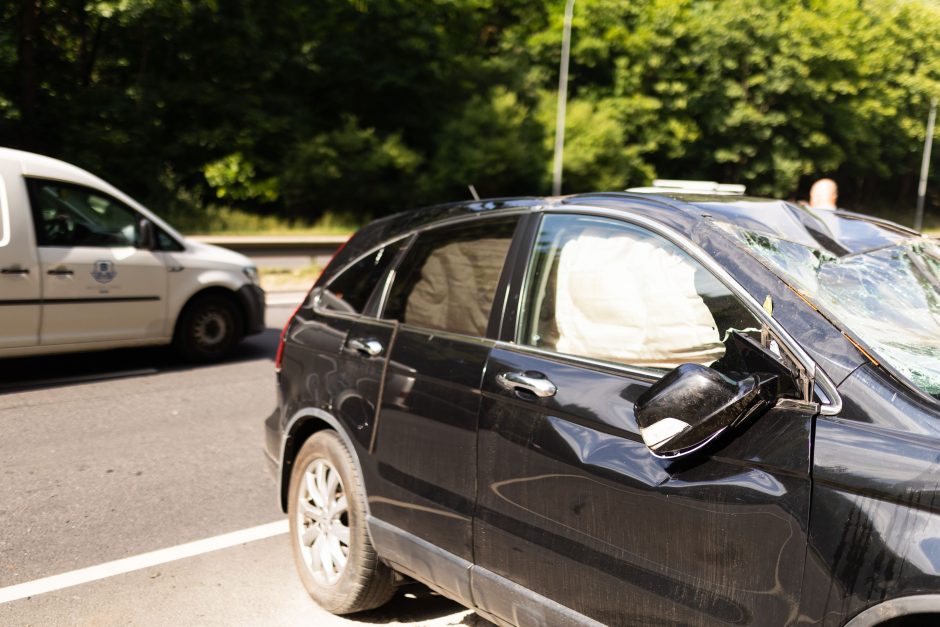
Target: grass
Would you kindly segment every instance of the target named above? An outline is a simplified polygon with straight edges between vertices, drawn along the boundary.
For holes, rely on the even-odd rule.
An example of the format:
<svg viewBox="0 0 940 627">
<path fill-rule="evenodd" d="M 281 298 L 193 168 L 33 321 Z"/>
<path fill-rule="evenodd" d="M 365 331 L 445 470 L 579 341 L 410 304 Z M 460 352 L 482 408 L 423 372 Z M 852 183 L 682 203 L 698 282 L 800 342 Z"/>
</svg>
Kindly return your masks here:
<svg viewBox="0 0 940 627">
<path fill-rule="evenodd" d="M 201 211 L 171 216 L 169 222 L 186 235 L 348 235 L 357 230 L 369 218 L 357 218 L 350 215 L 327 212 L 315 221 L 292 220 L 278 216 L 259 215 L 228 207 L 210 206 Z"/>
</svg>

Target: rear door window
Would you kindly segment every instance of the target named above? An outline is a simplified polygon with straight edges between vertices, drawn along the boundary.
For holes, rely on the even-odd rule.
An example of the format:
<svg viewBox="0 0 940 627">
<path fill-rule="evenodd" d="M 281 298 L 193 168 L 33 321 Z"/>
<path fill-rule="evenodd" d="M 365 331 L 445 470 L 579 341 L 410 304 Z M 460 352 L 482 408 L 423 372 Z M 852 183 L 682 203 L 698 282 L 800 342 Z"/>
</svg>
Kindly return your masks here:
<svg viewBox="0 0 940 627">
<path fill-rule="evenodd" d="M 485 336 L 496 291 L 518 219 L 518 217 L 482 220 L 426 232 L 419 235 L 398 269 L 389 297 L 384 316 L 415 326 L 481 337 Z"/>
</svg>

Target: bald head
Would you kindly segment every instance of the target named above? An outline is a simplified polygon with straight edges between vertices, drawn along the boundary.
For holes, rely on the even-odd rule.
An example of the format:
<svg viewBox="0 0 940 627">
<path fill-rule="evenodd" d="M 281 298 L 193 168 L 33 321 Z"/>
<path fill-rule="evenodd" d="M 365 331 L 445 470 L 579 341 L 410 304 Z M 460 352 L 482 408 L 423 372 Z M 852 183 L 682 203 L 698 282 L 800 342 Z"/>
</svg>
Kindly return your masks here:
<svg viewBox="0 0 940 627">
<path fill-rule="evenodd" d="M 810 189 L 809 204 L 811 208 L 822 209 L 837 209 L 838 187 L 834 180 L 828 178 L 824 178 L 815 182 Z"/>
</svg>

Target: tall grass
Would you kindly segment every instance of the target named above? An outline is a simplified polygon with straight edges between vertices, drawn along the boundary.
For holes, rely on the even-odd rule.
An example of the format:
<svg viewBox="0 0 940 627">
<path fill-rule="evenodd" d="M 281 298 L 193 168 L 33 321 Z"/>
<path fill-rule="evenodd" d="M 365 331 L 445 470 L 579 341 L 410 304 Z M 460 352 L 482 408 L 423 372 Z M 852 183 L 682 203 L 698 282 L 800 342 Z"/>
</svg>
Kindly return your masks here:
<svg viewBox="0 0 940 627">
<path fill-rule="evenodd" d="M 198 211 L 176 212 L 169 219 L 170 223 L 182 233 L 189 235 L 317 235 L 350 234 L 366 222 L 369 218 L 359 218 L 346 214 L 327 212 L 315 221 L 293 220 L 278 216 L 260 215 L 229 207 L 210 205 Z"/>
</svg>

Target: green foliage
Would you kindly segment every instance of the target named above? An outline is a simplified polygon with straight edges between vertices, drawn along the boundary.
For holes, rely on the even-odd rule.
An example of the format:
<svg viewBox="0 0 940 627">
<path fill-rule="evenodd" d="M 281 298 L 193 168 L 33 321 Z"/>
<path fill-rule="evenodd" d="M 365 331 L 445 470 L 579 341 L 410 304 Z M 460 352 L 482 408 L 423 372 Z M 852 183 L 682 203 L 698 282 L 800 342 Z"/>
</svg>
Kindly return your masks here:
<svg viewBox="0 0 940 627">
<path fill-rule="evenodd" d="M 647 185 L 655 175 L 647 159 L 651 146 L 638 139 L 641 134 L 637 127 L 644 118 L 646 103 L 627 98 L 606 98 L 600 99 L 575 98 L 569 101 L 567 109 L 566 138 L 564 149 L 564 184 L 566 190 L 594 190 L 617 191 L 630 186 Z M 539 113 L 546 128 L 553 126 L 556 113 L 556 93 L 544 92 Z M 547 152 L 554 146 L 554 133 L 545 135 L 543 142 Z M 550 175 L 551 162 L 545 160 L 546 176 Z"/>
<path fill-rule="evenodd" d="M 321 0 L 284 0 L 275 6 L 261 0 L 41 0 L 0 4 L 0 143 L 64 158 L 96 172 L 164 214 L 200 229 L 249 224 L 255 215 L 259 230 L 313 223 L 322 215 L 379 216 L 422 204 L 466 198 L 471 183 L 486 197 L 549 192 L 564 0 Z M 575 8 L 565 152 L 564 191 L 568 193 L 645 184 L 654 176 L 744 182 L 752 193 L 801 197 L 816 176 L 831 175 L 841 183 L 843 204 L 857 208 L 912 206 L 930 96 L 940 94 L 940 5 L 930 0 L 578 0 Z M 940 150 L 933 151 L 932 182 L 940 177 Z M 931 183 L 932 205 L 940 204 L 938 184 Z"/>
<path fill-rule="evenodd" d="M 262 180 L 257 180 L 254 164 L 250 162 L 240 153 L 234 153 L 216 161 L 206 164 L 203 169 L 204 175 L 210 187 L 214 189 L 217 199 L 229 198 L 233 200 L 258 200 L 272 202 L 278 200 L 277 177 L 272 177 Z"/>
<path fill-rule="evenodd" d="M 469 197 L 468 186 L 472 184 L 481 195 L 489 196 L 530 194 L 544 185 L 543 166 L 549 154 L 543 147 L 544 128 L 532 117 L 531 107 L 520 100 L 517 95 L 503 88 L 495 88 L 489 94 L 472 96 L 453 119 L 444 124 L 437 142 L 437 148 L 424 181 L 428 196 L 439 195 L 443 199 L 460 199 Z"/>
<path fill-rule="evenodd" d="M 322 210 L 359 212 L 363 214 L 388 212 L 388 208 L 400 205 L 395 193 L 407 186 L 421 160 L 419 155 L 405 145 L 398 134 L 381 137 L 374 128 L 361 128 L 354 117 L 347 116 L 337 129 L 317 135 L 297 146 L 286 161 L 281 179 L 281 184 L 286 202 L 294 215 L 314 216 Z"/>
</svg>

